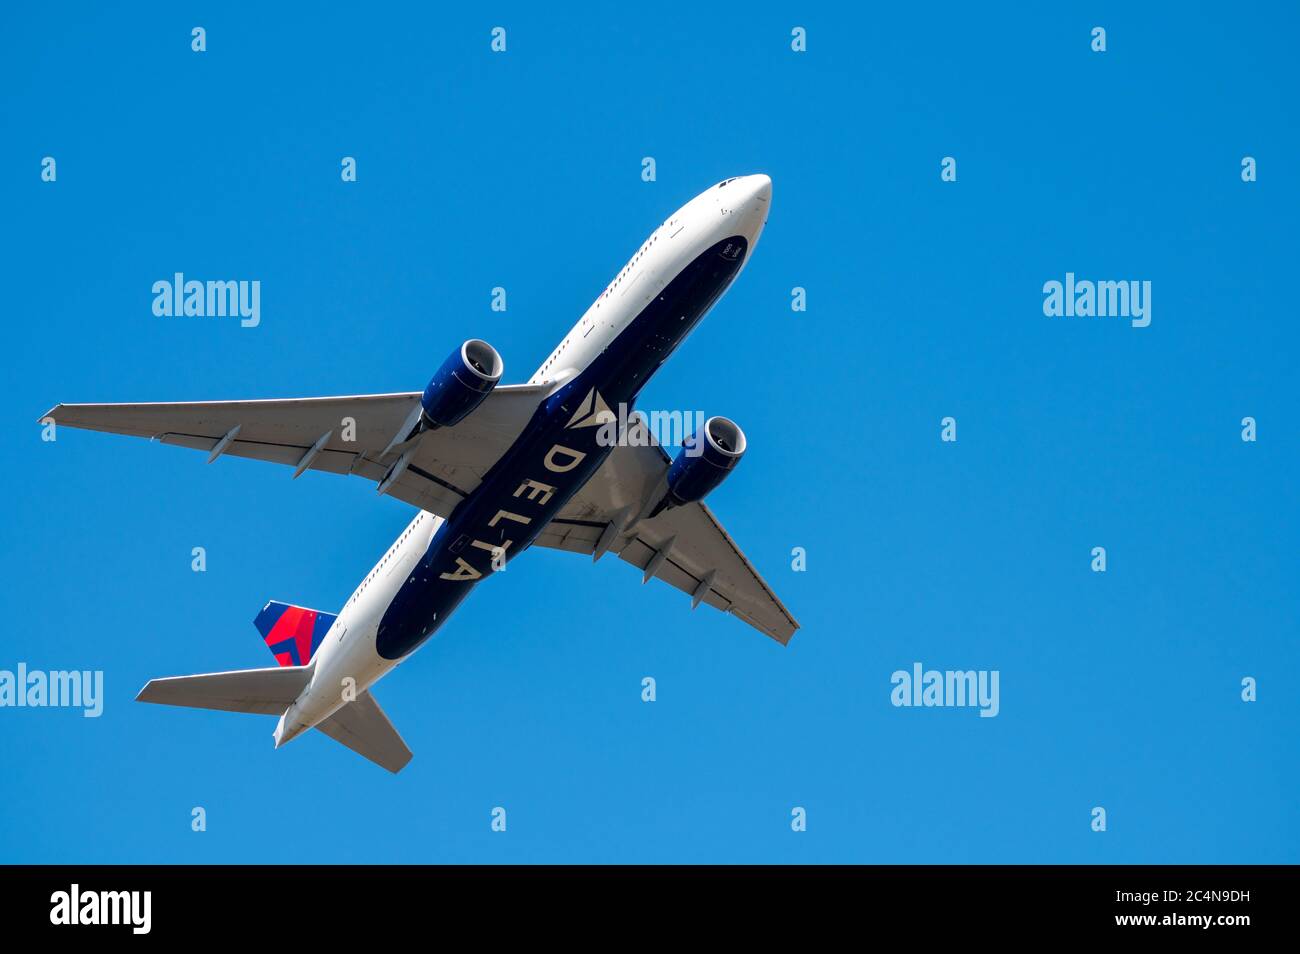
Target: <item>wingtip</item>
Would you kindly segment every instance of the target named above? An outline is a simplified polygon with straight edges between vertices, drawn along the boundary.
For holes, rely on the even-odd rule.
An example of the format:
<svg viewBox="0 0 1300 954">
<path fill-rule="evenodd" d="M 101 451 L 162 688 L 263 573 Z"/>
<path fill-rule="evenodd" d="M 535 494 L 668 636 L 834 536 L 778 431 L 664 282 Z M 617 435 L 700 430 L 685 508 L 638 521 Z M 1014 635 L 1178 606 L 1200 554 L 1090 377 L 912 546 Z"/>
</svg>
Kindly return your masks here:
<svg viewBox="0 0 1300 954">
<path fill-rule="evenodd" d="M 408 752 L 405 759 L 395 766 L 387 765 L 382 766 L 387 769 L 390 773 L 395 775 L 401 772 L 404 767 L 409 764 L 413 757 L 413 753 Z"/>
<path fill-rule="evenodd" d="M 57 423 L 57 413 L 65 406 L 61 403 L 55 405 L 46 412 L 38 417 L 37 422 L 38 424 L 42 424 L 50 419 L 54 419 Z"/>
</svg>

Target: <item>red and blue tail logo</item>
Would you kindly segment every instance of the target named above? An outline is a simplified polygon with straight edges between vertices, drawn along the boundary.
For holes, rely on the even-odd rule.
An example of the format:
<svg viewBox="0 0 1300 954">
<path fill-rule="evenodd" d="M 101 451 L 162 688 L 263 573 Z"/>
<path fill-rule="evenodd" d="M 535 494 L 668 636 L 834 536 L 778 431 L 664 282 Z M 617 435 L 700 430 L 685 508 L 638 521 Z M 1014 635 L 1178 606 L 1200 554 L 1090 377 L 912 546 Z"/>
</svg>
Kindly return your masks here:
<svg viewBox="0 0 1300 954">
<path fill-rule="evenodd" d="M 255 624 L 280 666 L 300 666 L 308 663 L 323 640 L 336 619 L 337 615 L 270 600 L 255 619 Z"/>
</svg>

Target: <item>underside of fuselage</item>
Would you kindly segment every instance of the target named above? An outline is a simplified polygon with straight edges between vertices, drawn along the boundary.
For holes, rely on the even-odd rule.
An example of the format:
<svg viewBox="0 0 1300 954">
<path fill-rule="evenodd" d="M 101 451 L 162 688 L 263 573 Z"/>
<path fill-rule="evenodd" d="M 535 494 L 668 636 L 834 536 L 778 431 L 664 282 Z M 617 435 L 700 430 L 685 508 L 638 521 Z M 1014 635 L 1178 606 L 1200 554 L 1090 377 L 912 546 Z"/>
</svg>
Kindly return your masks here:
<svg viewBox="0 0 1300 954">
<path fill-rule="evenodd" d="M 632 407 L 639 391 L 734 280 L 749 253 L 747 239 L 736 234 L 714 244 L 681 269 L 589 365 L 543 401 L 520 437 L 486 474 L 481 484 L 455 508 L 410 572 L 382 616 L 376 634 L 376 652 L 385 659 L 396 660 L 408 654 L 435 633 L 476 584 L 525 550 L 598 469 L 614 446 L 600 439 L 602 418 L 590 411 L 600 401 L 608 408 Z"/>
</svg>

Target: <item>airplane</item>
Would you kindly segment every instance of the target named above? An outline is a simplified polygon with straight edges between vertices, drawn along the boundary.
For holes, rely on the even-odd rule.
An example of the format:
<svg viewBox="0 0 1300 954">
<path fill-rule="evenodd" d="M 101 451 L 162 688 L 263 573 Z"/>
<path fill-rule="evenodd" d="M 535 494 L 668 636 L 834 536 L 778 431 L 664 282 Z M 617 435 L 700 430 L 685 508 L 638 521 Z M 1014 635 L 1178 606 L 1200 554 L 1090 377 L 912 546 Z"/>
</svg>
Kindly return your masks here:
<svg viewBox="0 0 1300 954">
<path fill-rule="evenodd" d="M 651 435 L 610 439 L 615 406 L 631 407 L 640 390 L 723 294 L 748 262 L 768 217 L 772 180 L 762 174 L 727 178 L 689 201 L 653 231 L 526 384 L 500 385 L 504 360 L 486 340 L 467 339 L 446 358 L 422 392 L 293 399 L 171 403 L 60 404 L 43 416 L 59 425 L 129 435 L 208 452 L 208 464 L 227 454 L 291 466 L 294 479 L 311 470 L 358 476 L 377 483 L 377 491 L 415 506 L 418 512 L 336 615 L 271 600 L 253 621 L 278 663 L 276 667 L 152 679 L 136 696 L 140 702 L 280 716 L 272 738 L 277 749 L 313 727 L 395 774 L 413 755 L 378 704 L 371 687 L 437 632 L 476 585 L 534 545 L 600 558 L 610 551 L 642 572 L 643 584 L 655 577 L 690 595 L 692 610 L 703 603 L 729 613 L 784 645 L 799 627 L 703 500 L 736 468 L 748 445 L 738 424 L 713 415 L 672 459 Z"/>
</svg>

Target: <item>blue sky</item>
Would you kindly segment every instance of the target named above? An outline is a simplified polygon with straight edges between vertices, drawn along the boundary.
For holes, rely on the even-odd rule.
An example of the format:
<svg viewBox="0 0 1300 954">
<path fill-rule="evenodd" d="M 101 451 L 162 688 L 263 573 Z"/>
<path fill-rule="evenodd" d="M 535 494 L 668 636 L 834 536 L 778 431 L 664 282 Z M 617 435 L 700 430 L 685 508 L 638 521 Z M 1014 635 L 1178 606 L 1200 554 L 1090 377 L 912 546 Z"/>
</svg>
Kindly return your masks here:
<svg viewBox="0 0 1300 954">
<path fill-rule="evenodd" d="M 103 669 L 105 712 L 0 708 L 0 862 L 1297 862 L 1297 455 L 1294 8 L 1268 3 L 1243 16 L 1187 4 L 841 10 L 786 3 L 558 12 L 533 5 L 492 9 L 153 4 L 14 11 L 0 41 L 6 331 L 2 669 Z M 616 562 L 537 550 L 476 591 L 446 628 L 375 691 L 417 755 L 395 778 L 317 734 L 273 752 L 273 719 L 136 705 L 131 697 L 149 677 L 271 664 L 251 620 L 268 598 L 335 611 L 411 515 L 362 481 L 227 459 L 72 429 L 45 444 L 35 419 L 56 402 L 195 400 L 419 390 L 452 346 L 479 335 L 501 350 L 508 380 L 524 381 L 656 224 L 717 179 L 761 170 L 774 178 L 772 217 L 747 271 L 643 394 L 641 406 L 728 414 L 747 430 L 749 453 L 709 503 L 804 626 L 787 649 Z M 151 284 L 174 274 L 261 281 L 262 324 L 153 316 Z M 998 670 L 1001 713 L 892 707 L 890 675 L 919 661 L 928 668 Z M 1152 282 L 1152 323 L 1044 316 L 1042 284 L 1066 275 Z M 357 157 L 358 182 L 340 182 L 340 157 Z M 808 52 L 790 51 L 791 27 L 807 28 Z M 191 27 L 206 27 L 208 52 L 190 51 Z M 1258 159 L 1258 182 L 1241 181 L 1242 156 Z M 507 808 L 508 831 L 490 832 L 492 807 Z M 190 571 L 193 546 L 207 548 L 208 572 Z M 495 25 L 507 28 L 507 52 L 488 50 Z M 1107 572 L 1090 571 L 1092 547 L 1107 548 Z M 495 285 L 508 289 L 506 313 L 488 308 Z M 957 159 L 957 182 L 940 181 L 942 157 Z M 807 312 L 790 310 L 792 287 L 807 288 Z M 957 442 L 940 441 L 942 417 L 957 419 Z M 1242 678 L 1258 680 L 1258 702 L 1241 701 Z M 645 675 L 657 679 L 658 701 L 640 702 Z M 190 831 L 192 807 L 207 810 L 207 832 Z M 40 181 L 43 156 L 57 159 L 57 181 Z M 640 180 L 642 157 L 656 158 L 657 182 Z M 1244 416 L 1258 420 L 1258 441 L 1240 440 Z M 807 809 L 807 832 L 791 831 L 792 807 Z M 1105 54 L 1088 46 L 1096 25 L 1108 30 Z M 1090 830 L 1093 807 L 1107 809 L 1107 831 Z M 792 547 L 807 549 L 807 571 L 791 570 Z"/>
</svg>

